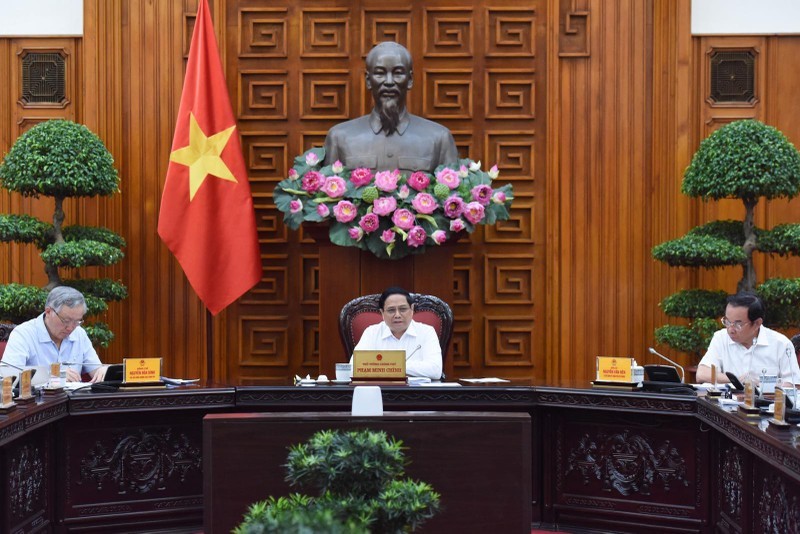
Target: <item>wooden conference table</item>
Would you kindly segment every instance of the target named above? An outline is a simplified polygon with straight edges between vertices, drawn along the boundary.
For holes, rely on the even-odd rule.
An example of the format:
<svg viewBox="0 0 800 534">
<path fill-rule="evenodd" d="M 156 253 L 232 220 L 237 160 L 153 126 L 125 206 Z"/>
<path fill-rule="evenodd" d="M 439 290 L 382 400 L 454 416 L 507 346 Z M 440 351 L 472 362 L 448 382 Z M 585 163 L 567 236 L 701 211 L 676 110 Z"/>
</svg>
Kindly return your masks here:
<svg viewBox="0 0 800 534">
<path fill-rule="evenodd" d="M 736 532 L 793 532 L 800 526 L 800 436 L 797 427 L 776 433 L 760 418 L 748 420 L 702 397 L 598 390 L 583 384 L 566 383 L 555 385 L 466 386 L 453 388 L 387 387 L 382 392 L 386 412 L 414 412 L 394 419 L 420 421 L 414 428 L 446 428 L 430 421 L 454 422 L 453 456 L 469 451 L 477 472 L 470 478 L 468 465 L 455 480 L 487 495 L 500 491 L 488 474 L 494 466 L 505 466 L 505 476 L 521 473 L 531 484 L 519 486 L 520 497 L 530 501 L 514 500 L 511 524 L 525 522 L 590 527 L 607 531 Z M 204 480 L 204 476 L 225 476 L 216 466 L 238 450 L 256 450 L 260 438 L 265 447 L 283 447 L 283 443 L 259 431 L 241 434 L 242 448 L 220 453 L 204 449 L 204 416 L 211 414 L 221 420 L 277 419 L 282 425 L 291 419 L 333 421 L 348 426 L 351 386 L 230 386 L 210 385 L 141 392 L 109 393 L 81 392 L 50 398 L 0 417 L 0 532 L 129 532 L 134 531 L 225 532 L 238 515 L 229 509 L 214 515 L 208 509 L 236 505 L 233 499 L 219 499 L 213 488 L 238 487 L 223 479 Z M 527 424 L 530 439 L 491 441 L 478 425 L 472 433 L 465 424 L 505 415 L 507 424 Z M 459 532 L 486 532 L 480 517 L 492 511 L 491 498 L 484 507 L 472 505 L 475 520 L 466 517 Z M 423 532 L 445 532 L 449 526 L 433 519 Z M 414 437 L 448 438 L 446 432 L 424 431 Z M 460 495 L 443 481 L 447 495 Z M 243 479 L 239 487 L 256 487 Z M 250 502 L 241 502 L 242 513 Z M 426 481 L 425 473 L 413 475 Z M 438 412 L 424 417 L 419 412 Z"/>
</svg>

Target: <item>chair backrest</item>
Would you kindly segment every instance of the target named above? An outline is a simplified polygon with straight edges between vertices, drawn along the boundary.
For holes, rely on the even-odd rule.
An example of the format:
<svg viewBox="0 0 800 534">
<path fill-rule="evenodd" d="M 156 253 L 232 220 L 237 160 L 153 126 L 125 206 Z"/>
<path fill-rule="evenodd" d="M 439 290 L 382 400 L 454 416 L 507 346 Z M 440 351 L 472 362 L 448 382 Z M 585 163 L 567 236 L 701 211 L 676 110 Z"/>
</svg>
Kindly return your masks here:
<svg viewBox="0 0 800 534">
<path fill-rule="evenodd" d="M 0 358 L 2 358 L 7 342 L 11 332 L 15 328 L 15 324 L 4 323 L 0 323 Z"/>
<path fill-rule="evenodd" d="M 381 294 L 372 294 L 356 298 L 344 305 L 340 313 L 339 322 L 340 337 L 346 354 L 351 354 L 366 328 L 383 320 L 378 303 Z M 415 307 L 413 320 L 432 326 L 437 332 L 442 352 L 443 360 L 445 360 L 451 339 L 453 326 L 453 312 L 447 303 L 435 296 L 411 293 Z"/>
</svg>

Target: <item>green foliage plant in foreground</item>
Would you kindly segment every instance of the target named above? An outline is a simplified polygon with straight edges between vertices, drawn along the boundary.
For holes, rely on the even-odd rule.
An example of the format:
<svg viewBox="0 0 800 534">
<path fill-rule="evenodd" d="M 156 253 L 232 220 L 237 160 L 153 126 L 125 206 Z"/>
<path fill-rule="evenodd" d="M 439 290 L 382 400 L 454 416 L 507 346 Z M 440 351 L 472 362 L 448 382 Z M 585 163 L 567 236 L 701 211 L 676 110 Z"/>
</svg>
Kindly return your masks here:
<svg viewBox="0 0 800 534">
<path fill-rule="evenodd" d="M 233 531 L 237 534 L 279 533 L 283 534 L 320 533 L 352 534 L 413 532 L 439 510 L 440 496 L 428 483 L 403 478 L 406 462 L 402 442 L 388 436 L 385 432 L 368 430 L 346 431 L 323 430 L 314 434 L 307 442 L 291 446 L 285 467 L 287 471 L 286 479 L 291 485 L 315 491 L 315 496 L 293 493 L 285 497 L 271 498 L 251 505 L 242 523 Z"/>
</svg>

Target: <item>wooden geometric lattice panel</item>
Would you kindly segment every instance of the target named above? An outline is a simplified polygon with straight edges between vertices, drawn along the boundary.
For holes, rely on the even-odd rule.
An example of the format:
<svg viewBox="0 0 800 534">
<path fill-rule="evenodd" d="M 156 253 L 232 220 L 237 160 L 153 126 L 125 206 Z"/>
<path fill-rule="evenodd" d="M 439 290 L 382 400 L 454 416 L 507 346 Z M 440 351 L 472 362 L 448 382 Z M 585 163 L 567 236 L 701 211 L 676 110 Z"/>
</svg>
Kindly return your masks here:
<svg viewBox="0 0 800 534">
<path fill-rule="evenodd" d="M 396 42 L 408 48 L 411 46 L 411 13 L 409 8 L 388 10 L 378 9 L 366 9 L 362 10 L 361 39 L 361 53 L 362 57 L 366 56 L 370 49 L 380 42 L 389 41 Z"/>
<path fill-rule="evenodd" d="M 349 57 L 350 45 L 349 25 L 350 13 L 348 9 L 330 8 L 322 8 L 318 9 L 307 9 L 302 11 L 302 57 Z"/>
<path fill-rule="evenodd" d="M 288 136 L 283 132 L 253 131 L 241 132 L 242 147 L 252 192 L 254 196 L 271 196 L 277 183 L 284 179 L 283 171 L 289 163 L 288 142 Z"/>
<path fill-rule="evenodd" d="M 277 211 L 272 201 L 272 196 L 267 197 L 254 197 L 254 208 L 259 242 L 262 246 L 287 243 L 288 238 L 287 231 L 287 227 L 280 222 L 283 220 L 283 214 Z"/>
<path fill-rule="evenodd" d="M 487 69 L 486 74 L 486 80 L 484 89 L 486 102 L 485 107 L 487 118 L 508 119 L 535 119 L 534 108 L 535 97 L 534 86 L 534 70 L 496 69 Z"/>
<path fill-rule="evenodd" d="M 288 269 L 288 256 L 284 254 L 272 255 L 262 254 L 262 272 L 260 281 L 241 298 L 240 302 L 244 304 L 261 304 L 284 305 L 288 303 L 287 284 L 289 274 Z"/>
<path fill-rule="evenodd" d="M 535 205 L 532 197 L 518 196 L 515 190 L 514 200 L 511 207 L 509 219 L 505 221 L 498 221 L 495 225 L 484 227 L 484 241 L 487 243 L 530 243 L 534 242 L 533 235 L 535 232 L 533 226 Z"/>
<path fill-rule="evenodd" d="M 496 316 L 485 318 L 484 323 L 485 348 L 484 353 L 484 362 L 486 366 L 512 367 L 532 365 L 532 337 L 534 318 L 522 316 Z"/>
<path fill-rule="evenodd" d="M 425 69 L 423 75 L 424 99 L 424 116 L 430 119 L 467 119 L 472 118 L 473 99 L 472 94 L 472 70 L 446 69 Z"/>
<path fill-rule="evenodd" d="M 520 255 L 496 255 L 486 254 L 484 258 L 484 301 L 488 304 L 533 304 L 533 258 Z"/>
<path fill-rule="evenodd" d="M 300 119 L 333 119 L 344 120 L 349 118 L 350 108 L 349 104 L 350 84 L 349 70 L 306 70 L 301 73 L 300 98 Z"/>
<path fill-rule="evenodd" d="M 243 8 L 239 13 L 239 57 L 245 58 L 250 57 L 287 57 L 288 50 L 287 43 L 287 9 L 259 8 Z"/>
<path fill-rule="evenodd" d="M 535 10 L 524 8 L 505 8 L 501 9 L 487 8 L 486 13 L 486 44 L 488 57 L 535 57 Z"/>
<path fill-rule="evenodd" d="M 424 57 L 469 57 L 473 56 L 474 41 L 471 9 L 451 8 L 426 8 L 424 14 L 424 27 L 423 31 L 424 43 Z"/>
<path fill-rule="evenodd" d="M 271 367 L 284 366 L 288 365 L 289 343 L 288 321 L 286 317 L 275 317 L 258 315 L 254 316 L 240 315 L 238 319 L 238 330 L 240 345 L 238 362 L 239 366 Z"/>
<path fill-rule="evenodd" d="M 285 120 L 287 116 L 287 71 L 277 70 L 253 70 L 240 70 L 239 95 L 238 99 L 239 107 L 238 111 L 240 119 L 265 120 Z"/>
<path fill-rule="evenodd" d="M 485 148 L 485 162 L 497 165 L 500 171 L 499 183 L 512 182 L 515 190 L 515 194 L 533 195 L 534 191 L 533 184 L 534 155 L 533 132 L 490 131 L 486 133 Z"/>
</svg>

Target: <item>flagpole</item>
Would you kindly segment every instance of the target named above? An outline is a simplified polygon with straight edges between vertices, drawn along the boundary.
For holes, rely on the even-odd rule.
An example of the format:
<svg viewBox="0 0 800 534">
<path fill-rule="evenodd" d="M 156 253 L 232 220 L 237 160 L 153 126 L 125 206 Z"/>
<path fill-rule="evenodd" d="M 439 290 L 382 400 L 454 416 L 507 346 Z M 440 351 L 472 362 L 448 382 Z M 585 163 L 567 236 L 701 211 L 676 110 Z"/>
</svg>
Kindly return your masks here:
<svg viewBox="0 0 800 534">
<path fill-rule="evenodd" d="M 207 325 L 206 330 L 206 356 L 207 376 L 206 380 L 210 383 L 214 381 L 214 369 L 213 364 L 214 360 L 213 355 L 214 350 L 213 345 L 213 316 L 207 308 L 206 310 Z"/>
</svg>

